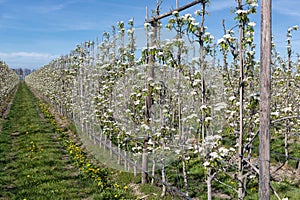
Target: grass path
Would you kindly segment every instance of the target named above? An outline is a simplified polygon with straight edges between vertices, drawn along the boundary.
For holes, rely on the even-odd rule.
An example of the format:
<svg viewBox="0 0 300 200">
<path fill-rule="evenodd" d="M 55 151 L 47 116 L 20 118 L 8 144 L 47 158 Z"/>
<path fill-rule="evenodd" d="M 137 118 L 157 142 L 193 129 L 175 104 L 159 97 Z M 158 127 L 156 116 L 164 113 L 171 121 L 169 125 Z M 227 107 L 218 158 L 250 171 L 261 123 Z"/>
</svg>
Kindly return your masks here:
<svg viewBox="0 0 300 200">
<path fill-rule="evenodd" d="M 53 127 L 48 120 L 45 120 L 38 107 L 38 101 L 28 88 L 24 83 L 21 83 L 15 97 L 9 113 L 6 119 L 3 123 L 3 127 L 0 136 L 0 199 L 100 199 L 100 193 L 99 189 L 95 183 L 81 175 L 78 169 L 73 165 L 71 160 L 66 152 L 62 147 Z"/>
</svg>

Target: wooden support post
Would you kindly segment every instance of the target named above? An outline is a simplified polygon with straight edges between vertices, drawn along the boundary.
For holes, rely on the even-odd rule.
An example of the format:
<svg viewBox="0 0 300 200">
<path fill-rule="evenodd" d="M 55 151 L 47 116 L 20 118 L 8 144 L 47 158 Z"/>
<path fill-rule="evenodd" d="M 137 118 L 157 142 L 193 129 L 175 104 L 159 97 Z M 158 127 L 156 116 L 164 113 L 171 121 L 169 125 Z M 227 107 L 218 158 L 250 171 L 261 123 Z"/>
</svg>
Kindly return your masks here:
<svg viewBox="0 0 300 200">
<path fill-rule="evenodd" d="M 259 140 L 260 142 L 259 149 L 259 200 L 270 200 L 270 113 L 271 75 L 271 37 L 272 33 L 271 24 L 271 0 L 265 0 L 261 2 L 261 46 L 260 52 L 261 56 L 260 77 L 260 129 Z"/>
</svg>

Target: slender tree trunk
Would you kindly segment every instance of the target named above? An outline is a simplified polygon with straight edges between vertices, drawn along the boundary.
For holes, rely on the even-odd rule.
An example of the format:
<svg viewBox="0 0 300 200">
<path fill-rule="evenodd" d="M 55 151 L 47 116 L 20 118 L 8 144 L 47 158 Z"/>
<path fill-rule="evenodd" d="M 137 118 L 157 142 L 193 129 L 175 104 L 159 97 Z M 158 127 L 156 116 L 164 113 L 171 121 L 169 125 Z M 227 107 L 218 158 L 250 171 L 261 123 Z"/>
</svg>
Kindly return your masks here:
<svg viewBox="0 0 300 200">
<path fill-rule="evenodd" d="M 290 75 L 290 71 L 292 70 L 291 61 L 291 56 L 292 52 L 291 47 L 291 42 L 289 39 L 288 42 L 287 46 L 289 47 L 288 50 L 288 62 L 287 64 L 288 68 L 288 72 L 287 70 L 285 74 L 286 76 L 286 88 L 285 88 L 287 92 L 286 93 L 285 102 L 285 106 L 286 108 L 289 107 L 290 99 L 290 80 L 291 76 Z M 285 160 L 284 165 L 287 165 L 288 163 L 289 152 L 288 149 L 288 140 L 290 132 L 290 120 L 288 119 L 286 119 L 285 126 L 285 134 L 284 143 L 285 155 L 286 159 Z"/>
<path fill-rule="evenodd" d="M 136 159 L 135 161 L 135 165 L 133 167 L 134 173 L 134 177 L 138 176 L 137 175 L 137 167 L 136 167 L 138 163 Z"/>
<path fill-rule="evenodd" d="M 129 170 L 129 164 L 128 164 L 126 159 L 127 157 L 127 152 L 125 148 L 124 148 L 123 152 L 124 156 L 124 168 L 125 170 Z"/>
<path fill-rule="evenodd" d="M 142 175 L 142 184 L 144 184 L 148 183 L 148 155 L 147 151 L 148 139 L 145 139 L 143 145 L 142 160 L 142 170 L 143 168 Z"/>
<path fill-rule="evenodd" d="M 155 184 L 154 183 L 154 179 L 155 173 L 156 163 L 155 156 L 153 156 L 152 165 L 152 174 L 151 185 Z M 156 153 L 155 150 L 156 146 L 154 141 L 153 146 L 153 150 L 152 154 L 154 155 Z"/>
<path fill-rule="evenodd" d="M 243 159 L 244 155 L 243 148 L 243 143 L 244 121 L 243 123 L 244 111 L 243 105 L 244 97 L 244 69 L 243 56 L 244 52 L 243 45 L 244 29 L 242 20 L 239 23 L 239 63 L 240 67 L 239 84 L 239 118 L 240 116 L 239 123 L 239 137 L 238 156 L 238 199 L 240 200 L 244 199 L 243 175 Z M 238 0 L 238 9 L 242 9 L 242 0 Z"/>
<path fill-rule="evenodd" d="M 207 186 L 207 198 L 208 200 L 212 200 L 212 181 L 211 170 L 209 166 L 207 169 L 207 178 L 206 182 Z"/>
<path fill-rule="evenodd" d="M 182 157 L 183 173 L 184 182 L 185 190 L 185 195 L 188 196 L 189 196 L 189 193 L 188 188 L 189 190 L 188 183 L 187 171 L 186 167 L 187 169 L 186 163 L 185 152 L 183 148 Z"/>
<path fill-rule="evenodd" d="M 163 157 L 162 159 L 162 170 L 161 168 L 162 182 L 164 182 L 165 184 L 166 180 L 165 165 L 165 161 Z M 166 187 L 163 183 L 163 185 L 161 197 L 164 197 L 166 193 Z"/>
<path fill-rule="evenodd" d="M 110 154 L 110 158 L 113 158 L 112 143 L 112 135 L 110 132 L 109 137 L 109 146 Z M 107 137 L 106 136 L 106 138 L 107 138 Z"/>
<path fill-rule="evenodd" d="M 144 184 L 148 182 L 148 158 L 147 151 L 148 136 L 146 136 L 147 138 L 145 138 L 143 146 L 142 159 L 142 169 L 143 167 L 142 176 L 142 184 Z M 146 98 L 146 103 L 145 101 L 146 107 L 145 114 L 146 114 L 145 119 L 147 122 L 150 118 L 151 116 L 150 112 L 151 114 L 152 100 L 153 102 L 152 96 L 150 93 Z M 156 45 L 157 35 L 157 21 L 155 21 L 151 24 L 153 33 L 151 36 L 150 41 L 150 47 L 154 47 Z M 150 53 L 149 61 L 148 63 L 150 67 L 149 66 L 148 73 L 148 77 L 151 77 L 153 80 L 154 78 L 154 68 L 153 66 L 155 62 L 155 55 L 152 54 L 154 53 Z M 149 83 L 147 83 L 147 86 L 149 90 Z M 147 16 L 146 16 L 147 18 L 149 17 Z"/>
<path fill-rule="evenodd" d="M 118 135 L 118 143 L 117 147 L 118 151 L 118 162 L 117 160 L 118 165 L 121 165 L 121 154 L 120 156 L 121 152 L 121 146 L 120 137 L 119 139 L 120 135 Z"/>
</svg>

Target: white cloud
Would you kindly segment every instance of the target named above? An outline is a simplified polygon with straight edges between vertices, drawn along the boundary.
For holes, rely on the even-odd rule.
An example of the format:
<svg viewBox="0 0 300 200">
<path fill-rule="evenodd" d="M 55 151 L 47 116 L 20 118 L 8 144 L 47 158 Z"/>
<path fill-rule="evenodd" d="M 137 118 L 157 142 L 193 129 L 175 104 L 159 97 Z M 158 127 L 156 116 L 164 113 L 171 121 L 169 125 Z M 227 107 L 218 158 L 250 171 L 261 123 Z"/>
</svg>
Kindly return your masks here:
<svg viewBox="0 0 300 200">
<path fill-rule="evenodd" d="M 79 21 L 78 19 L 77 23 L 68 23 L 68 22 L 57 25 L 56 29 L 60 31 L 81 31 L 94 30 L 98 30 L 99 28 L 99 22 L 87 21 Z"/>
<path fill-rule="evenodd" d="M 47 4 L 49 3 L 44 2 L 40 2 L 40 4 L 35 4 L 33 5 L 28 8 L 38 13 L 45 14 L 53 12 L 58 11 L 65 9 L 68 5 L 73 4 L 79 2 L 78 0 L 71 0 L 69 1 L 65 1 L 56 4 L 50 1 L 51 3 Z"/>
<path fill-rule="evenodd" d="M 27 8 L 32 11 L 38 13 L 43 14 L 47 14 L 58 11 L 64 10 L 64 11 L 68 10 L 69 6 L 75 4 L 82 3 L 87 4 L 92 3 L 90 2 L 94 0 L 66 0 L 62 1 L 56 0 L 53 0 L 49 1 L 44 1 L 34 2 L 33 4 L 29 4 Z M 1 3 L 2 0 L 0 0 Z"/>
<path fill-rule="evenodd" d="M 23 57 L 28 57 L 38 59 L 42 59 L 49 58 L 53 57 L 53 55 L 45 53 L 29 52 L 12 52 L 10 53 L 0 52 L 0 57 L 5 58 Z"/>
<path fill-rule="evenodd" d="M 36 11 L 35 12 L 44 14 L 60 10 L 61 10 L 66 6 L 63 4 L 58 4 L 56 5 L 50 5 L 44 6 L 44 5 L 32 7 L 32 10 Z"/>
</svg>

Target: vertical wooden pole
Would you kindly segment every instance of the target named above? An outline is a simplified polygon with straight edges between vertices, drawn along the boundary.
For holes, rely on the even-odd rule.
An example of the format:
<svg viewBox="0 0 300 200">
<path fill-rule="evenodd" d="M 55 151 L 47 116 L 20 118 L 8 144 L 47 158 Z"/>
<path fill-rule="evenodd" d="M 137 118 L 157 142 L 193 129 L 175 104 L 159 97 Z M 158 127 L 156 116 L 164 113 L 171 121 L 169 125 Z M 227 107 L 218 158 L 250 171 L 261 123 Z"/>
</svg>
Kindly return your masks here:
<svg viewBox="0 0 300 200">
<path fill-rule="evenodd" d="M 260 77 L 260 130 L 259 139 L 260 143 L 259 148 L 259 155 L 260 159 L 259 166 L 259 200 L 270 200 L 270 104 L 271 82 L 271 37 L 272 33 L 271 24 L 272 21 L 271 16 L 271 0 L 265 0 L 261 2 L 261 47 L 260 52 L 261 56 Z"/>
<path fill-rule="evenodd" d="M 244 54 L 243 38 L 244 36 L 244 25 L 242 21 L 240 19 L 239 24 L 239 63 L 240 67 L 239 84 L 239 118 L 240 116 L 239 123 L 239 137 L 238 142 L 239 140 L 238 153 L 239 157 L 238 164 L 238 199 L 240 200 L 244 199 L 244 195 L 243 172 L 243 156 L 244 158 L 243 143 L 244 123 L 244 102 L 243 104 L 244 98 L 244 62 L 243 64 Z M 238 0 L 238 9 L 243 9 L 242 2 L 242 0 Z"/>
</svg>

